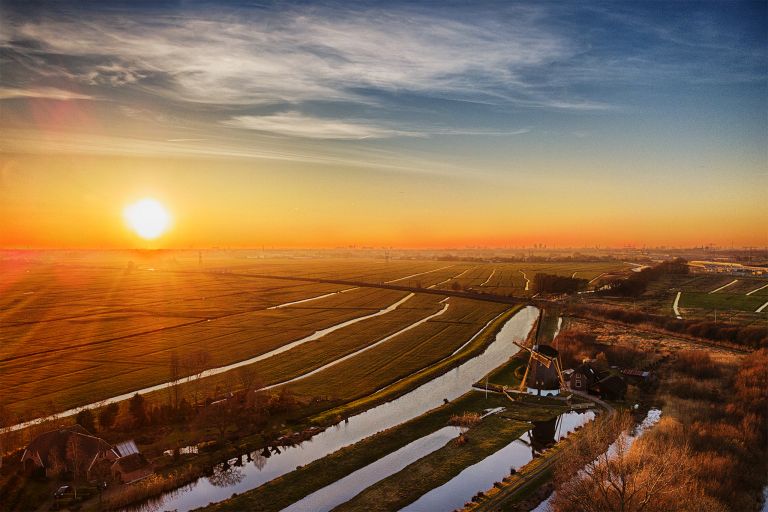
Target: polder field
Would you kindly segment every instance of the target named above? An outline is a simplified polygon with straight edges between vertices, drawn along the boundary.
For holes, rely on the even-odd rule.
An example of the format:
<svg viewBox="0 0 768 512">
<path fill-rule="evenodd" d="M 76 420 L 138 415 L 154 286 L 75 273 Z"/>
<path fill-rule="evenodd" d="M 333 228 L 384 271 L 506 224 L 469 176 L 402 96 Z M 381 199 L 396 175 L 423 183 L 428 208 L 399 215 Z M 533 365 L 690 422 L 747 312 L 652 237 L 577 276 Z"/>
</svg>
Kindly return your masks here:
<svg viewBox="0 0 768 512">
<path fill-rule="evenodd" d="M 700 319 L 724 321 L 741 325 L 764 324 L 768 318 L 768 305 L 759 312 L 756 311 L 768 302 L 768 277 L 761 277 L 730 275 L 711 273 L 691 273 L 686 275 L 665 275 L 650 283 L 644 294 L 636 299 L 625 299 L 611 298 L 610 302 L 629 308 L 635 308 L 648 312 L 669 316 L 675 316 L 673 305 L 679 291 L 678 311 L 683 319 Z"/>
<path fill-rule="evenodd" d="M 217 368 L 265 356 L 251 365 L 263 385 L 274 386 L 319 370 L 290 384 L 291 390 L 304 397 L 324 396 L 335 404 L 356 399 L 448 357 L 495 318 L 511 310 L 509 305 L 431 294 L 376 288 L 377 283 L 448 290 L 456 281 L 461 288 L 505 295 L 530 296 L 524 285 L 537 271 L 589 278 L 627 266 L 621 263 L 480 263 L 360 258 L 231 257 L 163 254 L 154 258 L 108 256 L 71 259 L 6 260 L 0 263 L 0 386 L 3 403 L 20 419 L 37 418 L 168 382 L 170 361 L 174 352 L 181 357 L 203 351 L 209 356 L 205 368 Z M 232 381 L 229 373 L 206 378 L 206 390 Z M 371 283 L 372 287 L 288 279 L 284 277 Z M 294 347 L 268 358 L 270 352 L 298 342 Z M 157 392 L 154 399 L 164 399 L 167 395 Z"/>
</svg>

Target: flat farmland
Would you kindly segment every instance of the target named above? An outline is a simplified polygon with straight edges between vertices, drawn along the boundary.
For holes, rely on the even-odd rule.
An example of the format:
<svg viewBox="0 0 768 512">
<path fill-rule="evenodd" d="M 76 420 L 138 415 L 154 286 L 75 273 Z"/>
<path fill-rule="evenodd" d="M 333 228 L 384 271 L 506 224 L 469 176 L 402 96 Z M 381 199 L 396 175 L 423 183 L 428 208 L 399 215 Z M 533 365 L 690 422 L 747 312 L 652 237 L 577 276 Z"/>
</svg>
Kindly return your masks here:
<svg viewBox="0 0 768 512">
<path fill-rule="evenodd" d="M 230 268 L 232 272 L 326 279 L 335 279 L 381 283 L 395 280 L 404 284 L 410 280 L 414 286 L 418 280 L 425 286 L 439 281 L 441 276 L 449 277 L 468 267 L 467 263 L 455 262 L 405 260 L 384 260 L 326 259 L 316 260 L 290 259 L 266 260 L 253 260 L 249 263 Z M 224 270 L 231 267 L 220 267 Z"/>
<path fill-rule="evenodd" d="M 0 327 L 0 380 L 4 401 L 17 415 L 32 417 L 92 402 L 166 381 L 171 353 L 176 350 L 181 355 L 203 349 L 211 355 L 210 368 L 251 358 L 344 321 L 371 314 L 405 297 L 407 293 L 390 290 L 361 288 L 278 309 L 266 308 L 344 290 L 343 286 L 237 276 L 229 272 L 194 272 L 133 267 L 129 268 L 52 265 L 17 266 L 2 274 L 2 323 Z M 352 351 L 376 337 L 365 335 L 367 321 L 375 334 L 392 332 L 438 309 L 439 296 L 417 297 L 408 300 L 402 309 L 356 324 L 357 333 L 328 344 L 329 353 L 323 356 L 321 344 L 315 345 L 294 373 Z M 348 276 L 338 261 L 331 264 L 338 278 L 353 279 L 366 273 L 373 279 L 397 279 L 447 266 L 439 262 L 368 263 L 356 262 Z M 274 274 L 288 275 L 296 269 L 293 261 L 286 264 L 271 263 Z"/>
<path fill-rule="evenodd" d="M 508 309 L 506 305 L 474 301 L 466 299 L 451 298 L 446 313 L 336 366 L 289 385 L 291 390 L 305 396 L 325 395 L 341 401 L 349 401 L 366 395 L 443 359 L 458 349 L 483 328 L 488 322 Z"/>
<path fill-rule="evenodd" d="M 450 289 L 454 281 L 459 283 L 463 289 L 468 289 L 501 295 L 529 296 L 533 294 L 532 290 L 526 290 L 526 278 L 532 281 L 536 273 L 554 274 L 591 280 L 605 273 L 615 272 L 629 269 L 632 266 L 621 262 L 560 262 L 548 263 L 483 263 L 470 266 L 456 267 L 457 272 L 463 268 L 467 271 L 457 275 L 450 281 L 440 284 L 439 289 Z"/>
<path fill-rule="evenodd" d="M 753 312 L 768 300 L 764 297 L 760 296 L 720 292 L 712 294 L 699 292 L 686 292 L 681 294 L 680 305 L 683 309 L 694 308 L 698 308 L 710 310 L 718 310 L 722 311 L 735 310 L 749 312 Z"/>
<path fill-rule="evenodd" d="M 338 403 L 365 396 L 388 384 L 442 360 L 461 347 L 490 321 L 510 307 L 505 305 L 454 298 L 449 299 L 447 309 L 441 296 L 416 294 L 393 312 L 352 325 L 319 339 L 303 344 L 273 358 L 250 365 L 263 385 L 272 386 L 300 376 L 329 364 L 329 367 L 285 385 L 298 394 L 307 397 L 324 396 Z M 211 389 L 217 386 L 225 389 L 237 383 L 237 370 L 206 378 L 206 386 Z M 156 392 L 157 399 L 165 399 L 161 392 Z M 338 360 L 355 353 L 345 361 Z"/>
<path fill-rule="evenodd" d="M 675 316 L 673 305 L 677 293 L 681 292 L 679 303 L 679 310 L 683 319 L 698 319 L 715 320 L 716 316 L 718 320 L 744 325 L 765 321 L 767 308 L 760 313 L 756 313 L 757 309 L 768 301 L 768 279 L 762 278 L 700 273 L 683 275 L 666 275 L 650 283 L 645 293 L 637 299 L 611 299 L 614 305 L 622 304 L 629 308 L 638 308 L 647 312 L 669 316 Z"/>
</svg>

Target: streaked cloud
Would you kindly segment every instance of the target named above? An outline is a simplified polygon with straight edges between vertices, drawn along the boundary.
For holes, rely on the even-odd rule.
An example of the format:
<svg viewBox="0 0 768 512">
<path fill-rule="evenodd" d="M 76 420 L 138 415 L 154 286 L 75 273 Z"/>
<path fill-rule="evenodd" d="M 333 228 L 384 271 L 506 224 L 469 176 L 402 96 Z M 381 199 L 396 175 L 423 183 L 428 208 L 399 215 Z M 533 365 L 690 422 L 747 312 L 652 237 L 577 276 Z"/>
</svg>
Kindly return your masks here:
<svg viewBox="0 0 768 512">
<path fill-rule="evenodd" d="M 419 136 L 419 133 L 396 130 L 360 122 L 349 122 L 306 116 L 294 111 L 262 116 L 236 116 L 222 123 L 228 126 L 272 133 L 281 135 L 319 139 L 352 139 L 385 138 L 397 136 Z"/>
<path fill-rule="evenodd" d="M 531 8 L 519 9 L 504 24 L 483 16 L 464 21 L 429 12 L 404 8 L 390 10 L 372 9 L 350 10 L 329 8 L 248 13 L 203 19 L 192 13 L 183 17 L 136 14 L 128 16 L 91 15 L 85 19 L 60 17 L 43 18 L 10 24 L 5 44 L 15 41 L 35 41 L 33 48 L 14 47 L 21 53 L 41 59 L 43 54 L 63 55 L 85 60 L 61 71 L 62 75 L 93 85 L 107 84 L 117 86 L 139 82 L 144 78 L 161 75 L 176 87 L 157 86 L 145 80 L 142 86 L 153 93 L 188 101 L 215 104 L 267 104 L 309 101 L 335 101 L 372 102 L 362 89 L 420 93 L 461 98 L 484 98 L 504 102 L 512 98 L 503 92 L 513 87 L 525 97 L 525 68 L 567 58 L 575 49 L 566 39 L 536 22 L 539 12 Z M 46 66 L 47 74 L 56 73 L 55 66 Z"/>
<path fill-rule="evenodd" d="M 41 98 L 57 100 L 89 100 L 96 99 L 92 96 L 73 92 L 53 87 L 34 87 L 25 89 L 23 88 L 10 88 L 0 87 L 0 99 L 31 98 Z"/>
</svg>

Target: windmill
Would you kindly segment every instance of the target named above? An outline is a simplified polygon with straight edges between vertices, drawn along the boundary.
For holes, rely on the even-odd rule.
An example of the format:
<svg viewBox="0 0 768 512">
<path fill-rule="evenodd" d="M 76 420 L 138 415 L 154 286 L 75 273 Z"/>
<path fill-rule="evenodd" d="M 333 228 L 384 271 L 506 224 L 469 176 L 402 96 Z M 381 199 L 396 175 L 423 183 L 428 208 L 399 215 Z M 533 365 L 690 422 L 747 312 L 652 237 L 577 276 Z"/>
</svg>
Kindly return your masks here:
<svg viewBox="0 0 768 512">
<path fill-rule="evenodd" d="M 539 333 L 541 322 L 543 317 L 543 313 L 537 327 L 534 343 L 532 347 L 527 347 L 515 342 L 517 346 L 529 352 L 530 356 L 520 386 L 519 390 L 525 392 L 526 388 L 535 390 L 539 396 L 543 390 L 549 391 L 568 388 L 566 384 L 559 361 L 559 352 L 552 346 L 538 343 Z"/>
</svg>

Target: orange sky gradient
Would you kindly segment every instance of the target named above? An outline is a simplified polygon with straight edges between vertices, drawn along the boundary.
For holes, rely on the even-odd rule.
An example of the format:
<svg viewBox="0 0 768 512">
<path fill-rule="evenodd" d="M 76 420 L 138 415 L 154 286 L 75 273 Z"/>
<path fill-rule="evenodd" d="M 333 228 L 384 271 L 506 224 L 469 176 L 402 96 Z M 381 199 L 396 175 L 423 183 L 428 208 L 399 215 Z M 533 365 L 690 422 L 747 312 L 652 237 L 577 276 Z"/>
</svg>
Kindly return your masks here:
<svg viewBox="0 0 768 512">
<path fill-rule="evenodd" d="M 381 5 L 280 3 L 257 9 L 235 3 L 226 14 L 194 3 L 145 4 L 57 3 L 46 9 L 21 2 L 2 7 L 0 41 L 4 56 L 0 76 L 0 248 L 325 248 L 352 246 L 415 248 L 516 247 L 545 244 L 549 247 L 768 246 L 768 100 L 766 84 L 765 8 L 705 3 L 688 5 L 625 3 L 606 9 L 602 4 L 501 2 L 497 5 L 392 3 Z M 123 208 L 146 196 L 164 203 L 173 219 L 171 230 L 155 240 L 144 241 L 124 224 Z"/>
</svg>

